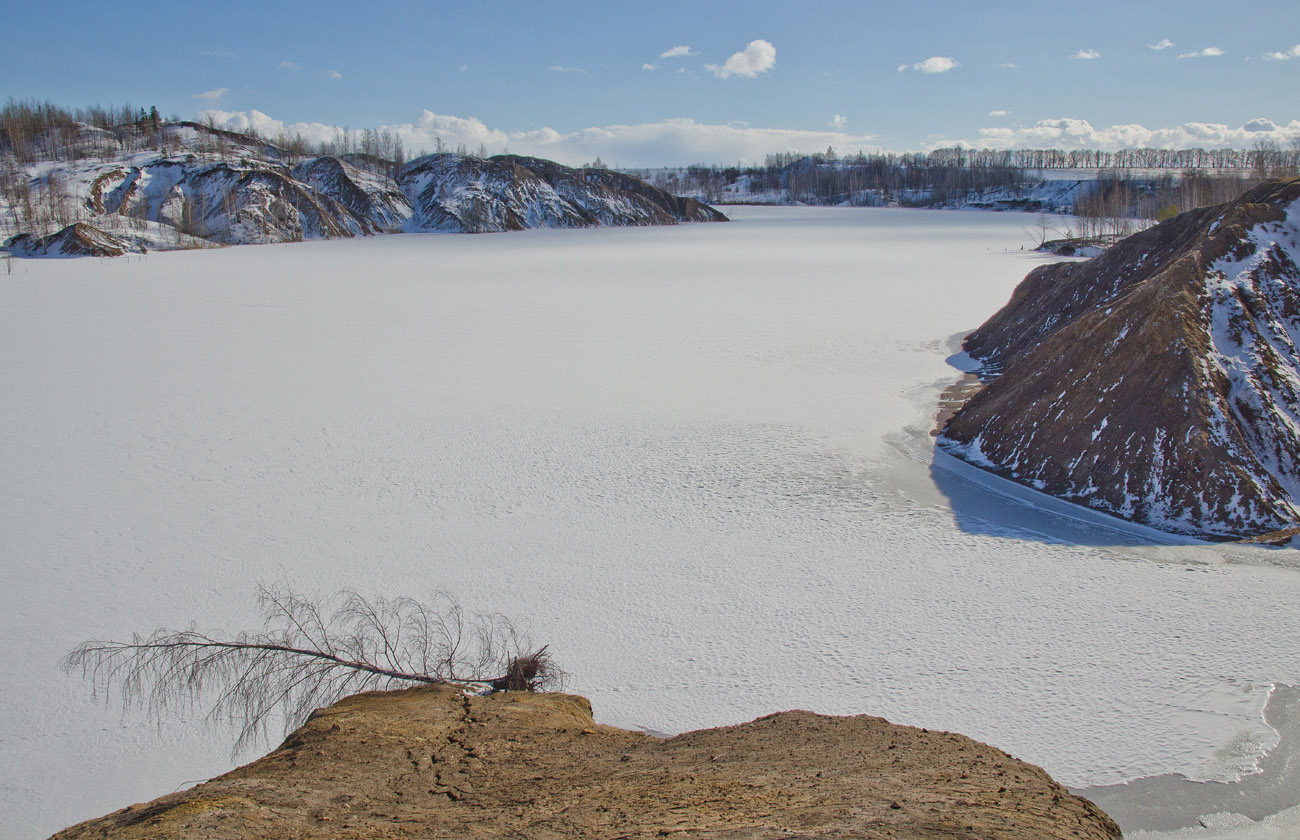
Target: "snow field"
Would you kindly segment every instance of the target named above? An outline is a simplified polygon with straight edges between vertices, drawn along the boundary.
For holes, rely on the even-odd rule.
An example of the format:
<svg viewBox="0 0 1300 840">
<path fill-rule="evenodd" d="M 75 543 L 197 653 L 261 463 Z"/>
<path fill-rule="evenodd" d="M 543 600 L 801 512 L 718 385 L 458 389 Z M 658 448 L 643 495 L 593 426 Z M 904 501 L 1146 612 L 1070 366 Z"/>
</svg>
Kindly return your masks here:
<svg viewBox="0 0 1300 840">
<path fill-rule="evenodd" d="M 415 594 L 445 587 L 472 610 L 497 611 L 531 622 L 534 638 L 550 645 L 602 722 L 673 732 L 736 722 L 787 708 L 882 715 L 896 722 L 964 732 L 1038 764 L 1071 786 L 1170 772 L 1225 779 L 1247 771 L 1276 737 L 1259 716 L 1272 682 L 1300 683 L 1300 580 L 1293 552 L 1159 544 L 1072 522 L 933 470 L 929 429 L 940 390 L 955 378 L 950 338 L 990 315 L 1040 257 L 1026 254 L 1023 216 L 924 211 L 733 207 L 733 224 L 461 236 L 420 235 L 151 255 L 142 261 L 22 261 L 0 287 L 0 530 L 7 552 L 0 574 L 0 625 L 10 642 L 0 654 L 0 806 L 15 837 L 36 836 L 229 769 L 230 730 L 200 725 L 201 711 L 159 727 L 89 699 L 86 685 L 57 671 L 57 659 L 78 642 L 167 626 L 249 627 L 257 582 L 284 581 L 306 590 Z"/>
</svg>

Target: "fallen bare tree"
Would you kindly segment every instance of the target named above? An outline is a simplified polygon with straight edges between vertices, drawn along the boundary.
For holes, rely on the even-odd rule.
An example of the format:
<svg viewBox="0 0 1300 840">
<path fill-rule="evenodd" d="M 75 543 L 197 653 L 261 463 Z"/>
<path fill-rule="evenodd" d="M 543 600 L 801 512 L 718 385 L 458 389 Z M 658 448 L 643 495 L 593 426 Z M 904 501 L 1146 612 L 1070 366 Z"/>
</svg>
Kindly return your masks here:
<svg viewBox="0 0 1300 840">
<path fill-rule="evenodd" d="M 561 688 L 565 675 L 554 663 L 546 645 L 536 649 L 504 615 L 465 615 L 458 603 L 446 593 L 435 593 L 427 603 L 408 598 L 368 598 L 351 591 L 341 592 L 325 602 L 305 597 L 288 588 L 258 588 L 265 621 L 263 631 L 233 635 L 159 629 L 147 637 L 135 635 L 130 642 L 91 640 L 79 645 L 62 662 L 65 672 L 79 672 L 92 682 L 96 695 L 117 690 L 126 704 L 140 705 L 155 720 L 179 705 L 194 707 L 205 694 L 217 693 L 208 718 L 241 724 L 236 750 L 265 735 L 267 724 L 278 712 L 284 714 L 286 732 L 300 725 L 312 711 L 357 692 L 409 687 L 420 684 L 482 685 L 493 690 L 539 691 Z"/>
</svg>

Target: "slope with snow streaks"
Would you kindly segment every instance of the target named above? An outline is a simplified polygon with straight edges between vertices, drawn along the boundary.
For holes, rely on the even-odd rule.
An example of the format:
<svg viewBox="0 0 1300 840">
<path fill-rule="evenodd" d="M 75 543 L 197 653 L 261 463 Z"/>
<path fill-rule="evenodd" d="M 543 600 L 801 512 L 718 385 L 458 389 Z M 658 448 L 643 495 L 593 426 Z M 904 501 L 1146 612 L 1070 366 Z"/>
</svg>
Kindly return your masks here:
<svg viewBox="0 0 1300 840">
<path fill-rule="evenodd" d="M 598 170 L 573 170 L 545 160 L 505 155 L 490 159 L 444 154 L 425 156 L 402 167 L 369 155 L 302 157 L 261 140 L 192 123 L 164 124 L 147 146 L 115 149 L 112 135 L 85 127 L 97 144 L 94 157 L 41 159 L 22 166 L 16 177 L 25 182 L 24 190 L 10 191 L 35 197 L 20 207 L 7 192 L 0 196 L 0 234 L 5 238 L 26 234 L 22 241 L 29 244 L 75 222 L 88 223 L 129 250 L 185 248 L 214 244 L 267 243 L 409 231 L 483 232 L 540 228 L 672 224 L 685 221 L 726 221 L 723 215 L 691 199 L 679 198 L 626 175 Z M 17 248 L 16 255 L 45 254 L 49 249 Z"/>
<path fill-rule="evenodd" d="M 1188 213 L 1128 239 L 1103 256 L 1086 263 L 1048 266 L 1030 273 L 1006 306 L 966 340 L 965 348 L 997 376 L 949 420 L 939 443 L 961 457 L 1053 495 L 1164 530 L 1215 538 L 1243 536 L 1280 529 L 1300 520 L 1300 279 L 1294 256 L 1300 253 L 1300 179 L 1263 185 L 1232 204 Z"/>
<path fill-rule="evenodd" d="M 325 156 L 316 158 L 295 167 L 292 172 L 294 178 L 344 205 L 355 218 L 363 221 L 367 233 L 399 231 L 413 212 L 412 204 L 391 177 L 359 167 L 337 157 Z"/>
<path fill-rule="evenodd" d="M 449 154 L 425 156 L 409 163 L 399 175 L 399 182 L 415 209 L 406 229 L 479 233 L 534 228 L 659 225 L 691 221 L 726 221 L 722 214 L 694 200 L 674 196 L 634 178 L 605 170 L 573 169 L 545 160 L 505 154 L 486 159 Z"/>
<path fill-rule="evenodd" d="M 38 238 L 22 235 L 16 237 L 8 243 L 12 252 L 22 256 L 67 257 L 96 256 L 102 257 L 121 256 L 127 252 L 128 244 L 86 223 L 79 222 L 68 226 L 53 234 Z"/>
</svg>

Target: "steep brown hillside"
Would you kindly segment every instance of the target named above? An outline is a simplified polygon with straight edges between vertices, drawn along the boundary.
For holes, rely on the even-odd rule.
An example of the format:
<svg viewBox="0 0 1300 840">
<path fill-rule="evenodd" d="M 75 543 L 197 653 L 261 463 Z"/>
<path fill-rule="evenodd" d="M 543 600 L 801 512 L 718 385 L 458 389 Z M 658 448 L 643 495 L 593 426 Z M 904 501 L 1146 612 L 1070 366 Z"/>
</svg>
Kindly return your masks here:
<svg viewBox="0 0 1300 840">
<path fill-rule="evenodd" d="M 205 784 L 66 829 L 55 838 L 210 838 L 550 838 L 677 837 L 690 838 L 792 838 L 796 837 L 1065 839 L 1120 838 L 1119 829 L 1098 808 L 1057 786 L 1042 770 L 963 736 L 896 726 L 876 717 L 828 717 L 797 711 L 771 715 L 740 726 L 694 732 L 666 740 L 594 724 L 588 702 L 579 696 L 512 693 L 470 698 L 444 687 L 354 696 L 318 713 L 267 757 Z"/>
<path fill-rule="evenodd" d="M 1049 265 L 1029 273 L 1005 307 L 965 340 L 964 346 L 995 378 L 947 421 L 939 444 L 964 459 L 1061 498 L 1165 530 L 1216 538 L 1238 537 L 1280 529 L 1300 522 L 1300 273 L 1300 179 L 1262 185 L 1231 204 L 1188 213 L 1131 237 L 1090 262 Z"/>
</svg>

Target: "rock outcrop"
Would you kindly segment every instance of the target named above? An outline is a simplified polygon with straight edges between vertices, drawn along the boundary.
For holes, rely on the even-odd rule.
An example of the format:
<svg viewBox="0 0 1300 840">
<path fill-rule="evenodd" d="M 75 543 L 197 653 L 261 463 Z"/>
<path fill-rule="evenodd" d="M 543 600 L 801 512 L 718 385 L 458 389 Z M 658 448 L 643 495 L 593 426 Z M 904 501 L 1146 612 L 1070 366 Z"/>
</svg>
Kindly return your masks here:
<svg viewBox="0 0 1300 840">
<path fill-rule="evenodd" d="M 197 787 L 69 828 L 54 836 L 60 840 L 136 838 L 241 838 L 350 838 L 643 837 L 790 838 L 795 837 L 990 838 L 1031 840 L 1120 838 L 1119 828 L 1094 805 L 1070 794 L 1039 769 L 963 736 L 892 725 L 876 717 L 829 717 L 798 711 L 776 714 L 736 727 L 698 731 L 666 739 L 594 724 L 588 701 L 578 696 L 503 693 L 477 698 L 442 687 L 354 696 L 316 714 L 269 756 Z"/>
<path fill-rule="evenodd" d="M 109 257 L 121 256 L 127 252 L 129 246 L 117 238 L 87 223 L 78 222 L 69 225 L 50 235 L 38 238 L 23 234 L 11 238 L 6 244 L 11 253 L 21 256 L 36 257 L 81 257 L 86 256 Z"/>
<path fill-rule="evenodd" d="M 1188 212 L 1126 239 L 1088 262 L 1054 264 L 1036 269 L 1017 287 L 1010 302 L 963 342 L 967 352 L 982 363 L 989 383 L 948 420 L 938 444 L 968 461 L 1058 497 L 1162 530 L 1211 538 L 1233 538 L 1280 530 L 1300 522 L 1300 272 L 1300 179 L 1263 184 L 1230 204 Z"/>
</svg>

